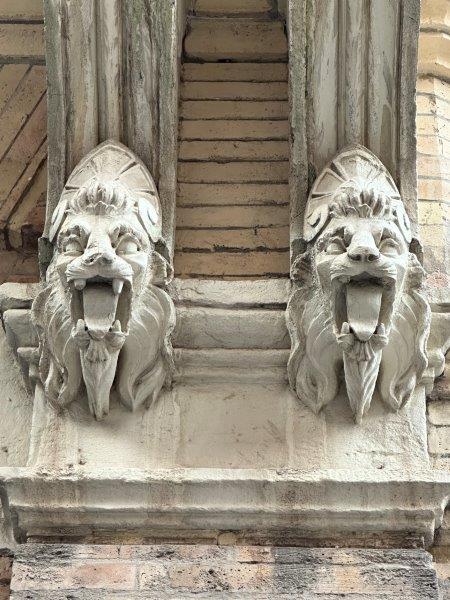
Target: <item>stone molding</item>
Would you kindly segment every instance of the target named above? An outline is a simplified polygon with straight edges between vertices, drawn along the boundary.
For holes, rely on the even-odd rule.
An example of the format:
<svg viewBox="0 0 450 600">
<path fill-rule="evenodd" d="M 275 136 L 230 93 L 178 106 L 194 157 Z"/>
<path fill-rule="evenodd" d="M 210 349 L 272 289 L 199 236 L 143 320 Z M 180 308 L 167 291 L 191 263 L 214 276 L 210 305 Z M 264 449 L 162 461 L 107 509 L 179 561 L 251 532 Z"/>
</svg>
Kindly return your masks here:
<svg viewBox="0 0 450 600">
<path fill-rule="evenodd" d="M 366 472 L 315 471 L 311 473 L 293 470 L 209 469 L 103 470 L 78 469 L 44 474 L 27 469 L 5 469 L 2 478 L 8 499 L 8 508 L 16 539 L 64 537 L 69 540 L 95 532 L 100 536 L 112 530 L 130 535 L 134 532 L 165 541 L 199 538 L 216 540 L 221 532 L 234 532 L 246 543 L 276 544 L 282 539 L 297 543 L 307 539 L 330 544 L 358 545 L 370 536 L 386 547 L 413 544 L 431 545 L 449 499 L 449 475 L 432 471 L 409 473 L 388 470 L 374 473 L 368 478 Z"/>
</svg>

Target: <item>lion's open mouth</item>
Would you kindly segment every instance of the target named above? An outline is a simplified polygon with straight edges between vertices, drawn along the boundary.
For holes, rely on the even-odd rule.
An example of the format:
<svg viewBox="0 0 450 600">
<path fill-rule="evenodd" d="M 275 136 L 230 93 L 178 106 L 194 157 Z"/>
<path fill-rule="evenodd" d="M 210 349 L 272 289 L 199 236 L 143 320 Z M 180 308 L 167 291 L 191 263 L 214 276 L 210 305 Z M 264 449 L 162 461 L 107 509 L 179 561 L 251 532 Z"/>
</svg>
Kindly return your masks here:
<svg viewBox="0 0 450 600">
<path fill-rule="evenodd" d="M 353 333 L 359 341 L 366 342 L 375 334 L 384 335 L 389 328 L 393 309 L 393 304 L 395 293 L 395 280 L 390 277 L 375 277 L 367 273 L 351 277 L 338 277 L 333 280 L 332 308 L 335 321 L 336 333 Z"/>
<path fill-rule="evenodd" d="M 106 278 L 98 276 L 89 278 L 79 278 L 71 281 L 72 311 L 76 324 L 80 319 L 84 322 L 85 328 L 93 339 L 101 339 L 110 331 L 114 330 L 127 331 L 130 314 L 131 284 L 128 279 L 118 278 Z"/>
</svg>

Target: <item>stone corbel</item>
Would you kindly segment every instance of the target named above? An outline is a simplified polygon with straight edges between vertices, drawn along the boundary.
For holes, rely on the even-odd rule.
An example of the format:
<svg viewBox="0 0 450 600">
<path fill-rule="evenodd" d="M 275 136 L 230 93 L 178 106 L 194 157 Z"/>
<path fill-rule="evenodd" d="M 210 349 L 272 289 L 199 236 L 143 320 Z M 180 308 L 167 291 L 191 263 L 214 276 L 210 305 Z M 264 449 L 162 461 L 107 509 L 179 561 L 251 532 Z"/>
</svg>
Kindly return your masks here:
<svg viewBox="0 0 450 600">
<path fill-rule="evenodd" d="M 49 403 L 59 410 L 86 396 L 91 414 L 98 420 L 108 414 L 111 394 L 130 410 L 155 400 L 163 386 L 170 382 L 173 369 L 172 349 L 170 337 L 175 321 L 173 301 L 161 287 L 171 275 L 169 266 L 156 249 L 156 245 L 163 245 L 161 207 L 154 181 L 143 163 L 127 147 L 111 140 L 97 147 L 84 158 L 69 177 L 52 218 L 49 236 L 55 250 L 42 288 L 32 304 L 31 317 L 39 339 L 39 353 L 28 347 L 31 380 L 38 380 Z"/>
<path fill-rule="evenodd" d="M 306 209 L 303 236 L 307 244 L 307 251 L 297 258 L 291 270 L 295 286 L 288 305 L 287 322 L 293 344 L 288 366 L 290 384 L 300 398 L 316 413 L 335 398 L 339 391 L 341 375 L 345 380 L 348 399 L 356 422 L 360 422 L 370 406 L 375 393 L 394 412 L 403 407 L 421 379 L 427 365 L 426 345 L 430 326 L 430 308 L 423 290 L 424 272 L 415 255 L 409 251 L 412 236 L 410 224 L 401 198 L 393 179 L 378 158 L 362 146 L 352 146 L 342 151 L 324 168 L 311 189 Z"/>
</svg>

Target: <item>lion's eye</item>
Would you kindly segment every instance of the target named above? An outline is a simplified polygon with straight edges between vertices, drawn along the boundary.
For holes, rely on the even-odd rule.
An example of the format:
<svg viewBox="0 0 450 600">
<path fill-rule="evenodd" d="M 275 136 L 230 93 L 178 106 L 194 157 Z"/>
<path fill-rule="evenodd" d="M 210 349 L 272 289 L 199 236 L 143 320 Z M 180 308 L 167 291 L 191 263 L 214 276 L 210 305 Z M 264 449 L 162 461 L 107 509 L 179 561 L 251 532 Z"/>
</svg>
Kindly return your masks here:
<svg viewBox="0 0 450 600">
<path fill-rule="evenodd" d="M 74 254 L 79 254 L 83 253 L 83 249 L 80 243 L 76 240 L 72 239 L 67 242 L 64 247 L 64 251 L 65 253 Z"/>
<path fill-rule="evenodd" d="M 385 238 L 380 242 L 379 248 L 380 252 L 386 255 L 390 256 L 394 256 L 398 255 L 400 249 L 398 243 L 392 238 Z"/>
<path fill-rule="evenodd" d="M 340 238 L 332 238 L 329 243 L 326 250 L 327 254 L 341 254 L 345 252 L 345 246 L 343 242 Z"/>
<path fill-rule="evenodd" d="M 117 253 L 122 254 L 133 254 L 139 252 L 140 250 L 138 243 L 130 239 L 128 239 L 121 242 L 120 242 L 117 248 Z"/>
</svg>

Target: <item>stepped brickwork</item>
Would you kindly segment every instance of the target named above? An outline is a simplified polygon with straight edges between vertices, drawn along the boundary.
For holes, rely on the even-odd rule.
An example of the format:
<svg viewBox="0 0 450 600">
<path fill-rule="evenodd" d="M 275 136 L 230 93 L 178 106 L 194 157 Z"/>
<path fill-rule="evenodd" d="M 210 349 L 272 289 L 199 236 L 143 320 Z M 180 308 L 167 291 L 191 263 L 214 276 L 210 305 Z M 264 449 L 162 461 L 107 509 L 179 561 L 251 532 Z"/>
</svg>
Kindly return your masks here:
<svg viewBox="0 0 450 600">
<path fill-rule="evenodd" d="M 177 222 L 175 268 L 177 275 L 184 277 L 221 277 L 230 278 L 287 276 L 289 269 L 289 227 L 288 186 L 289 164 L 288 122 L 287 46 L 284 24 L 272 10 L 272 3 L 265 0 L 223 3 L 216 0 L 199 0 L 194 4 L 185 41 L 181 93 L 180 136 L 178 175 Z"/>
</svg>

